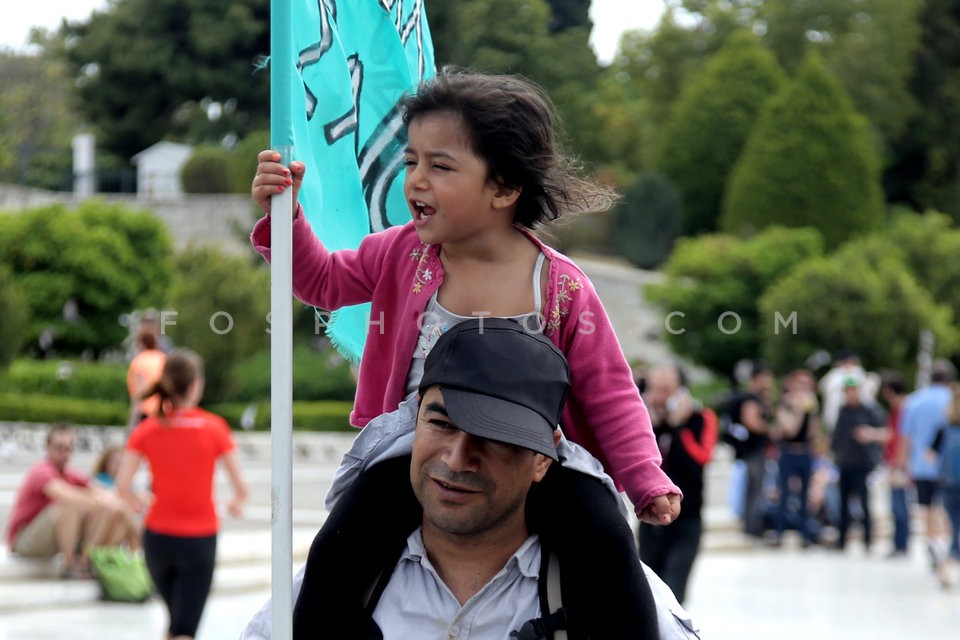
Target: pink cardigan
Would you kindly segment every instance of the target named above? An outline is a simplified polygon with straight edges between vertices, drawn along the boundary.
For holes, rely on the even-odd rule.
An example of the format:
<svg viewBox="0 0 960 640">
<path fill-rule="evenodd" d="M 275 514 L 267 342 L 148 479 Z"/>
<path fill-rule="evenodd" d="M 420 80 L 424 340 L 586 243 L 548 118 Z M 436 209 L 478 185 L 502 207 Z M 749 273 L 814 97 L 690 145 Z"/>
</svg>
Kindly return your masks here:
<svg viewBox="0 0 960 640">
<path fill-rule="evenodd" d="M 370 322 L 360 368 L 354 408 L 349 420 L 359 428 L 380 414 L 395 410 L 403 399 L 407 374 L 418 335 L 417 322 L 432 294 L 443 282 L 444 272 L 436 245 L 425 245 L 418 239 L 412 222 L 366 236 L 357 250 L 328 251 L 314 234 L 301 210 L 293 222 L 293 292 L 302 302 L 327 310 L 368 302 L 372 303 Z M 561 420 L 565 435 L 590 451 L 628 495 L 638 512 L 654 497 L 671 493 L 681 493 L 660 468 L 661 459 L 649 417 L 607 314 L 588 277 L 568 258 L 526 234 L 549 258 L 548 288 L 542 312 L 547 316 L 545 334 L 567 356 L 571 374 L 571 392 Z M 265 215 L 255 226 L 250 239 L 256 251 L 270 261 L 270 217 Z"/>
</svg>

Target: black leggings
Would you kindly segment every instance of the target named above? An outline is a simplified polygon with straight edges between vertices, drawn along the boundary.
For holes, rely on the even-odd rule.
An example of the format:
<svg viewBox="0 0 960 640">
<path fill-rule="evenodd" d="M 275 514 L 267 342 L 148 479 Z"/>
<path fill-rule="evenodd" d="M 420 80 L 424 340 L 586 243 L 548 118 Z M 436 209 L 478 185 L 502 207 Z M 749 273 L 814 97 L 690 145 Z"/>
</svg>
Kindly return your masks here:
<svg viewBox="0 0 960 640">
<path fill-rule="evenodd" d="M 146 529 L 143 537 L 144 553 L 148 569 L 155 586 L 165 603 L 170 616 L 169 636 L 195 636 L 211 588 L 215 564 L 217 536 L 193 537 L 183 537 L 160 534 Z"/>
<path fill-rule="evenodd" d="M 532 488 L 527 504 L 527 522 L 557 554 L 561 570 L 563 603 L 568 612 L 570 637 L 658 639 L 656 608 L 639 560 L 633 533 L 618 507 L 615 497 L 595 478 L 553 464 L 543 481 Z M 410 455 L 381 462 L 361 474 L 340 500 L 313 541 L 306 565 L 302 587 L 294 609 L 293 622 L 294 639 L 302 640 L 319 637 L 359 638 L 369 626 L 370 616 L 364 608 L 364 596 L 385 566 L 393 567 L 412 531 L 422 523 L 422 512 L 409 482 Z"/>
</svg>

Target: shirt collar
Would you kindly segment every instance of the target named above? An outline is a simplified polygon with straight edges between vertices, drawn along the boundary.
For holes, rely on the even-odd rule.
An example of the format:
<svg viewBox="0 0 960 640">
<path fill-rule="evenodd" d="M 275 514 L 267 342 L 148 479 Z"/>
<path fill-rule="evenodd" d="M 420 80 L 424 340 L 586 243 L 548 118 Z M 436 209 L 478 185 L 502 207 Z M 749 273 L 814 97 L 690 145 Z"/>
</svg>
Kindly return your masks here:
<svg viewBox="0 0 960 640">
<path fill-rule="evenodd" d="M 539 579 L 540 570 L 540 551 L 539 536 L 532 533 L 507 561 L 505 569 L 515 565 L 524 577 Z M 422 527 L 418 527 L 415 531 L 408 536 L 406 546 L 400 560 L 419 563 L 424 567 L 436 573 L 428 557 L 423 544 L 422 533 Z"/>
</svg>

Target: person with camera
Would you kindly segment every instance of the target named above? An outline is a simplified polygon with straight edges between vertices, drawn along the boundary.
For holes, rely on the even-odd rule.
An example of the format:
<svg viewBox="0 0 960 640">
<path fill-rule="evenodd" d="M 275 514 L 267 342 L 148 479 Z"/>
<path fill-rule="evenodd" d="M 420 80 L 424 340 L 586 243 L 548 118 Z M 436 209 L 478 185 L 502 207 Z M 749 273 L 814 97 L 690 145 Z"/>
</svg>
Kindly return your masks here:
<svg viewBox="0 0 960 640">
<path fill-rule="evenodd" d="M 684 508 L 669 529 L 641 523 L 638 534 L 641 560 L 652 568 L 673 591 L 678 601 L 683 603 L 689 576 L 698 552 L 703 528 L 701 516 L 704 486 L 704 467 L 709 461 L 718 439 L 718 420 L 714 412 L 708 408 L 701 407 L 686 388 L 685 377 L 678 364 L 669 363 L 656 366 L 648 375 L 644 399 L 648 408 L 662 457 L 662 468 L 684 494 Z"/>
</svg>

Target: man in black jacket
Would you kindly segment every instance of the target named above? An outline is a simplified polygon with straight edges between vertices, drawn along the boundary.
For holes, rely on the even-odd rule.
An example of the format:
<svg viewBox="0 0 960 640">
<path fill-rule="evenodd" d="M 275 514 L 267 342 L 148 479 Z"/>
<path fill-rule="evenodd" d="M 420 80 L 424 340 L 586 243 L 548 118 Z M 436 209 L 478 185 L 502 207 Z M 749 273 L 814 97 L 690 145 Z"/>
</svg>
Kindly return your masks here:
<svg viewBox="0 0 960 640">
<path fill-rule="evenodd" d="M 867 477 L 880 460 L 880 446 L 889 436 L 889 431 L 883 426 L 883 417 L 877 407 L 866 406 L 861 400 L 861 377 L 851 374 L 844 379 L 844 403 L 839 411 L 831 445 L 835 463 L 839 470 L 840 516 L 837 545 L 837 549 L 844 549 L 850 524 L 852 520 L 851 498 L 858 497 L 862 513 L 864 547 L 869 550 L 872 540 L 872 530 L 869 489 Z"/>
<path fill-rule="evenodd" d="M 659 527 L 641 523 L 638 534 L 641 558 L 670 586 L 679 602 L 684 602 L 688 579 L 699 548 L 702 531 L 701 511 L 704 485 L 704 467 L 709 461 L 718 438 L 717 416 L 708 408 L 700 408 L 685 386 L 683 371 L 673 363 L 656 366 L 649 374 L 644 399 L 650 413 L 654 430 L 663 460 L 662 467 L 684 494 L 684 507 L 679 516 L 669 528 Z"/>
</svg>

